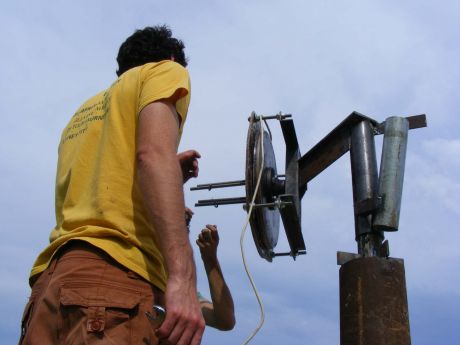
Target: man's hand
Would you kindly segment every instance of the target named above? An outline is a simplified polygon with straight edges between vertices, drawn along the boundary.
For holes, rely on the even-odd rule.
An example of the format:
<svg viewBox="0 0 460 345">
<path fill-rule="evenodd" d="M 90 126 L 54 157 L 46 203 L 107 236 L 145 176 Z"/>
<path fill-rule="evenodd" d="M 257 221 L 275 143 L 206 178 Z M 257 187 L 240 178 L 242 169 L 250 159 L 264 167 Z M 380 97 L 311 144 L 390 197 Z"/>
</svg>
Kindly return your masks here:
<svg viewBox="0 0 460 345">
<path fill-rule="evenodd" d="M 199 170 L 198 158 L 202 158 L 201 157 L 200 153 L 195 150 L 188 150 L 177 154 L 178 159 L 180 164 L 183 176 L 183 183 L 185 183 L 192 177 L 197 178 Z"/>
<path fill-rule="evenodd" d="M 217 249 L 219 242 L 219 237 L 216 225 L 211 225 L 207 224 L 205 229 L 202 230 L 197 239 L 196 242 L 200 249 L 201 255 L 203 260 L 209 260 L 217 258 Z"/>
<path fill-rule="evenodd" d="M 201 343 L 201 339 L 205 328 L 205 324 L 198 299 L 196 289 L 185 282 L 173 279 L 168 279 L 167 288 L 165 296 L 166 300 L 166 317 L 162 325 L 156 332 L 161 344 L 197 345 Z"/>
</svg>

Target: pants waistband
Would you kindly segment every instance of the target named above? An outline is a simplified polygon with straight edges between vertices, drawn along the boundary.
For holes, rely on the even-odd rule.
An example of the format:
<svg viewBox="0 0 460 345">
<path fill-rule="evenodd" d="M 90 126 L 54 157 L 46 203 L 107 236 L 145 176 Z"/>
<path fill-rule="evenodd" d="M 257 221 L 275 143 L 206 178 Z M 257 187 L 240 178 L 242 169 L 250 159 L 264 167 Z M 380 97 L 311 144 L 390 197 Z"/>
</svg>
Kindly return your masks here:
<svg viewBox="0 0 460 345">
<path fill-rule="evenodd" d="M 62 257 L 63 258 L 67 254 L 78 251 L 81 251 L 94 254 L 107 262 L 112 265 L 127 273 L 131 273 L 140 279 L 142 278 L 118 262 L 114 259 L 107 253 L 103 250 L 97 247 L 86 241 L 76 239 L 78 240 L 71 240 L 59 248 L 56 254 L 55 254 L 49 267 L 52 274 L 56 265 Z"/>
</svg>

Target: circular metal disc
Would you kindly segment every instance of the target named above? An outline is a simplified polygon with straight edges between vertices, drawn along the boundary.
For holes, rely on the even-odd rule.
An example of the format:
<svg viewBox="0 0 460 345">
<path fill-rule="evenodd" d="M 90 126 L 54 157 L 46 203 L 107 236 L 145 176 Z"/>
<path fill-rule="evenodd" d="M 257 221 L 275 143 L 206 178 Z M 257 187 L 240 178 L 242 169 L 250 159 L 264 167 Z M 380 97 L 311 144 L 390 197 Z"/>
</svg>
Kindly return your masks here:
<svg viewBox="0 0 460 345">
<path fill-rule="evenodd" d="M 261 134 L 260 130 L 261 122 L 254 120 L 254 115 L 253 113 L 248 131 L 246 153 L 246 198 L 248 206 L 251 203 L 259 175 L 261 170 L 272 169 L 275 175 L 277 174 L 275 157 L 273 147 L 268 133 L 264 130 L 263 135 L 264 161 L 262 166 L 262 152 L 260 146 Z M 273 255 L 273 250 L 277 243 L 279 234 L 280 214 L 278 208 L 262 207 L 253 207 L 250 219 L 250 223 L 254 241 L 260 256 L 271 262 Z M 271 194 L 264 190 L 264 184 L 262 179 L 254 202 L 255 204 L 272 203 L 273 201 L 270 197 Z"/>
</svg>

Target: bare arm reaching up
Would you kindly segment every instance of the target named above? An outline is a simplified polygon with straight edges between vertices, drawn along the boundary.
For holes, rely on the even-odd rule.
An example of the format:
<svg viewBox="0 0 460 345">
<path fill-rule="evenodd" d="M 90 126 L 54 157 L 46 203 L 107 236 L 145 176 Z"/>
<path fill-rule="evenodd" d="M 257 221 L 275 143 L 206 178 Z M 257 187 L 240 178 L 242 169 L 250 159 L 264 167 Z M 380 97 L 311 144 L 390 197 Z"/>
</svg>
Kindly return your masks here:
<svg viewBox="0 0 460 345">
<path fill-rule="evenodd" d="M 217 256 L 217 249 L 219 241 L 219 237 L 216 225 L 207 225 L 205 229 L 200 233 L 196 242 L 200 249 L 201 255 L 207 275 L 208 279 L 212 303 L 204 301 L 201 302 L 202 312 L 207 325 L 222 330 L 232 330 L 235 324 L 234 307 L 233 300 L 229 289 L 224 279 L 223 274 Z"/>
</svg>

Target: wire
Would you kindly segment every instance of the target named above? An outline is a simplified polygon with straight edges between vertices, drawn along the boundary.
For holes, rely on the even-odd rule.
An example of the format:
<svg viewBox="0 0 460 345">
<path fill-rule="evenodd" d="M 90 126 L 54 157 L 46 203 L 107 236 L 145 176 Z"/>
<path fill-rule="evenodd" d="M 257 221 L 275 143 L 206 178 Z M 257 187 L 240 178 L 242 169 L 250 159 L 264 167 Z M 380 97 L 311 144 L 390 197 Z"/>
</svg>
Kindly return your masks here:
<svg viewBox="0 0 460 345">
<path fill-rule="evenodd" d="M 264 154 L 263 135 L 264 133 L 263 128 L 262 117 L 259 118 L 260 124 L 260 150 L 262 158 L 261 163 L 261 168 L 258 175 L 257 181 L 251 201 L 249 208 L 247 217 L 244 225 L 241 232 L 240 241 L 240 246 L 243 263 L 245 270 L 250 282 L 258 302 L 260 309 L 260 318 L 259 323 L 249 337 L 244 341 L 243 345 L 247 345 L 251 341 L 261 328 L 263 326 L 265 318 L 265 313 L 263 304 L 254 281 L 248 267 L 246 260 L 243 243 L 246 231 L 253 209 L 255 199 L 259 188 L 263 170 L 264 162 Z"/>
</svg>

